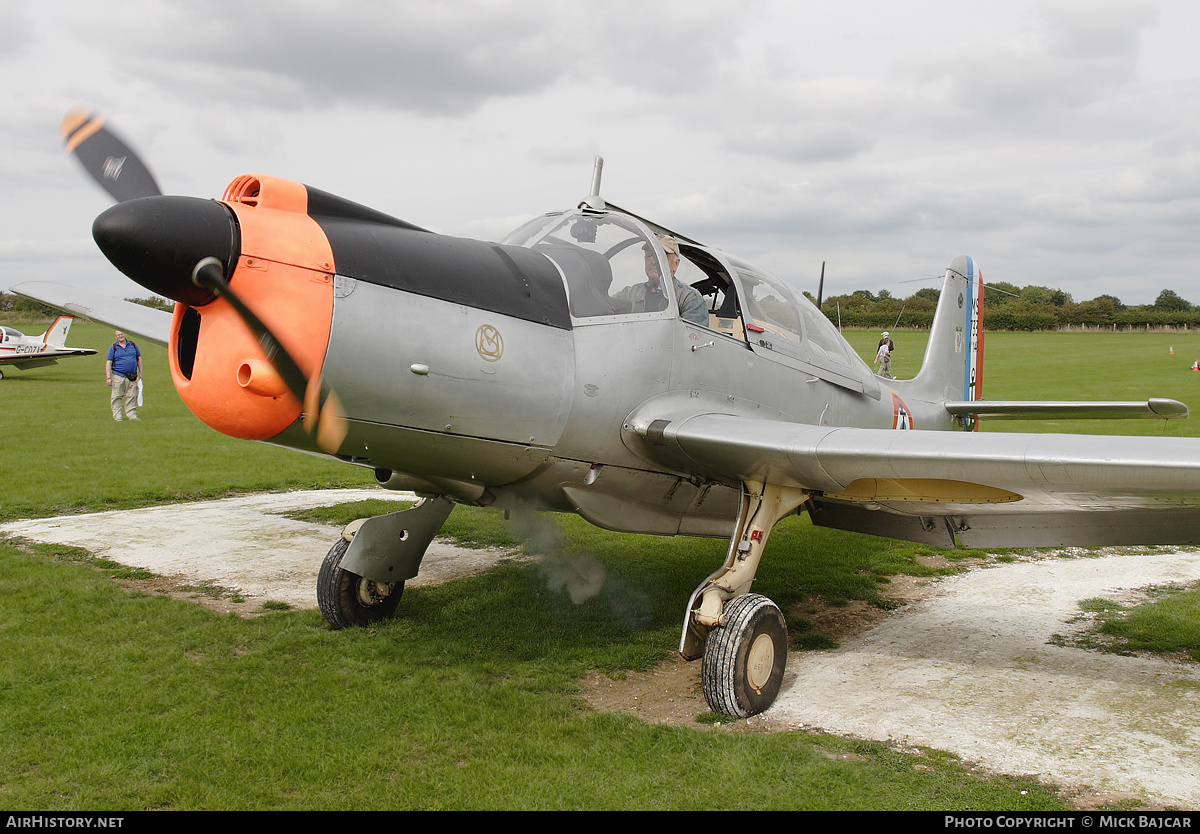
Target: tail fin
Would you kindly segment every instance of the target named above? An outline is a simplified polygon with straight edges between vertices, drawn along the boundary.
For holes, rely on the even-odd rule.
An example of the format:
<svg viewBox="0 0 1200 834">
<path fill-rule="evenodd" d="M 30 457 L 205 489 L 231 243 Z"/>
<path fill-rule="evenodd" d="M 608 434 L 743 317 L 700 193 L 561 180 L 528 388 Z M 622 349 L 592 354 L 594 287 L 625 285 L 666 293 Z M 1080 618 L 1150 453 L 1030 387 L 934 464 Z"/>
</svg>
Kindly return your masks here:
<svg viewBox="0 0 1200 834">
<path fill-rule="evenodd" d="M 921 370 L 913 380 L 914 387 L 930 399 L 941 398 L 954 401 L 973 401 L 981 399 L 984 339 L 983 332 L 983 281 L 979 270 L 972 257 L 960 256 L 953 260 L 947 269 Z"/>
<path fill-rule="evenodd" d="M 41 335 L 41 339 L 44 345 L 65 345 L 66 339 L 73 322 L 73 317 L 60 315 L 45 332 Z"/>
</svg>

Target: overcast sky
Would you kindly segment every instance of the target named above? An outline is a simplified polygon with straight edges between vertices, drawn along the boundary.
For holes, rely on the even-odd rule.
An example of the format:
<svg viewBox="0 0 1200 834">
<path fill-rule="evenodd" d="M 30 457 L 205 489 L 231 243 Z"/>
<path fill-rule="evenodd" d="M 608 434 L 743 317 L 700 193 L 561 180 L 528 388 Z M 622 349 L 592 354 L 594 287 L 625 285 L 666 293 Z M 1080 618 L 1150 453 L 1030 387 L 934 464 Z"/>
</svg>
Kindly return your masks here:
<svg viewBox="0 0 1200 834">
<path fill-rule="evenodd" d="M 123 0 L 118 4 L 73 0 L 8 0 L 0 6 L 0 187 L 0 287 L 32 279 L 89 284 L 125 297 L 148 294 L 112 270 L 91 242 L 90 225 L 109 200 L 62 151 L 58 123 L 71 107 L 95 108 L 144 155 L 166 193 L 218 197 L 235 175 L 255 171 L 293 178 L 443 233 L 496 240 L 528 217 L 577 205 L 588 189 L 595 155 L 605 157 L 602 196 L 644 216 L 767 267 L 800 289 L 814 290 L 824 260 L 827 295 L 863 288 L 908 297 L 959 254 L 973 255 L 987 280 L 1061 287 L 1080 302 L 1107 292 L 1131 304 L 1150 303 L 1164 287 L 1200 304 L 1200 4 L 1183 0 L 907 0 L 656 2 L 320 0 Z"/>
</svg>

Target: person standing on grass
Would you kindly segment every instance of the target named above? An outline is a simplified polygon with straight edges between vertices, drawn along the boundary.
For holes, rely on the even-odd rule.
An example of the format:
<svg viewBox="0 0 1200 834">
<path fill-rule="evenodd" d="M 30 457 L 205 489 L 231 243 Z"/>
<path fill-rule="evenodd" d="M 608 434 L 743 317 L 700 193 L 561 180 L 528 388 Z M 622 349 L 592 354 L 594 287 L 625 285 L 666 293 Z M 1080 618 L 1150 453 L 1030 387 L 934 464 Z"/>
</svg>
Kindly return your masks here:
<svg viewBox="0 0 1200 834">
<path fill-rule="evenodd" d="M 138 421 L 137 408 L 138 379 L 142 371 L 142 356 L 136 344 L 127 340 L 123 332 L 115 331 L 115 342 L 108 350 L 106 364 L 106 374 L 107 384 L 111 387 L 110 404 L 114 421 L 122 421 L 122 405 L 125 414 L 131 421 Z"/>
<path fill-rule="evenodd" d="M 890 338 L 889 332 L 884 331 L 878 344 L 876 359 L 876 363 L 875 372 L 880 375 L 886 378 L 893 378 L 891 371 L 891 354 L 894 349 L 894 344 Z"/>
</svg>

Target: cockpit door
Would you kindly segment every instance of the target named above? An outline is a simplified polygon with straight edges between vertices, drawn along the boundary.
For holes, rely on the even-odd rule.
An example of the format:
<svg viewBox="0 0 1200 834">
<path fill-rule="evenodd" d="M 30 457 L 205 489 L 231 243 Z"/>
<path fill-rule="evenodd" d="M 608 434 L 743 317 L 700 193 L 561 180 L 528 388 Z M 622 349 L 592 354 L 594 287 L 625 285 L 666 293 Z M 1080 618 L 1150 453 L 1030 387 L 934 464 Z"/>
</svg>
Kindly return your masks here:
<svg viewBox="0 0 1200 834">
<path fill-rule="evenodd" d="M 809 373 L 828 382 L 878 399 L 881 391 L 873 373 L 814 304 L 766 271 L 738 259 L 729 258 L 748 343 L 755 353 Z"/>
</svg>

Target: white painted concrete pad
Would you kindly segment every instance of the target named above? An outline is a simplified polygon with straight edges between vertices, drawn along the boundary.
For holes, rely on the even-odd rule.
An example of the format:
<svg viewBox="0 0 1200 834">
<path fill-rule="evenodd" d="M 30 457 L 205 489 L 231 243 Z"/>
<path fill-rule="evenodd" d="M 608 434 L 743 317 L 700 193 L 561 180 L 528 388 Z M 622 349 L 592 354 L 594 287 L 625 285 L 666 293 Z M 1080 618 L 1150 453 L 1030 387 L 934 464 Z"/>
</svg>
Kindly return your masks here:
<svg viewBox="0 0 1200 834">
<path fill-rule="evenodd" d="M 1095 597 L 1119 599 L 1124 592 L 1156 584 L 1200 581 L 1200 552 L 1048 559 L 986 568 L 943 580 L 934 596 L 913 604 L 834 652 L 797 654 L 789 657 L 787 689 L 766 716 L 773 725 L 819 728 L 831 733 L 945 749 L 1001 772 L 1044 775 L 1062 783 L 1090 785 L 1101 790 L 1156 797 L 1165 804 L 1200 810 L 1200 667 L 1151 658 L 1133 658 L 1048 644 L 1053 635 L 1070 633 L 1081 601 Z"/>
<path fill-rule="evenodd" d="M 185 576 L 197 582 L 210 582 L 241 593 L 249 599 L 273 600 L 304 608 L 316 608 L 315 582 L 322 560 L 340 532 L 340 528 L 294 520 L 282 515 L 288 511 L 370 499 L 412 502 L 415 498 L 411 493 L 366 489 L 345 489 L 262 494 L 204 502 L 12 522 L 0 525 L 0 532 L 39 541 L 78 546 L 97 556 L 166 576 Z M 436 539 L 428 550 L 419 575 L 405 584 L 414 587 L 485 570 L 510 553 L 497 549 L 465 550 Z"/>
</svg>

